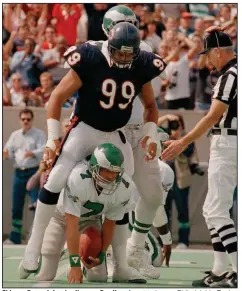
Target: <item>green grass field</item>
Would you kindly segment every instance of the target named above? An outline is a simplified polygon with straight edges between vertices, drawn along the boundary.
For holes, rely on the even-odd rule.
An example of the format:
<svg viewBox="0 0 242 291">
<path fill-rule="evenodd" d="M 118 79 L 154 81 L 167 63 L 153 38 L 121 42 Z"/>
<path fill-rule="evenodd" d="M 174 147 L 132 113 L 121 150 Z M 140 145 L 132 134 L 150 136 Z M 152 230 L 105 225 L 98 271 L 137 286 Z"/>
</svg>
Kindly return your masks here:
<svg viewBox="0 0 242 291">
<path fill-rule="evenodd" d="M 203 277 L 203 272 L 211 268 L 213 260 L 213 255 L 211 250 L 178 250 L 174 249 L 173 251 L 169 268 L 165 267 L 160 268 L 160 279 L 156 280 L 148 280 L 146 284 L 113 284 L 110 278 L 107 284 L 94 283 L 90 283 L 84 280 L 84 283 L 79 285 L 75 285 L 75 287 L 82 288 L 96 288 L 103 287 L 110 288 L 114 287 L 118 288 L 125 287 L 142 287 L 151 288 L 168 287 L 179 288 L 192 287 L 191 285 L 192 281 Z M 18 266 L 23 255 L 24 247 L 26 246 L 3 246 L 3 288 L 34 288 L 38 287 L 47 288 L 55 288 L 74 287 L 74 286 L 67 283 L 66 274 L 66 268 L 68 264 L 68 260 L 66 259 L 61 261 L 59 267 L 55 280 L 51 282 L 37 282 L 32 274 L 27 280 L 20 280 L 18 276 Z"/>
</svg>

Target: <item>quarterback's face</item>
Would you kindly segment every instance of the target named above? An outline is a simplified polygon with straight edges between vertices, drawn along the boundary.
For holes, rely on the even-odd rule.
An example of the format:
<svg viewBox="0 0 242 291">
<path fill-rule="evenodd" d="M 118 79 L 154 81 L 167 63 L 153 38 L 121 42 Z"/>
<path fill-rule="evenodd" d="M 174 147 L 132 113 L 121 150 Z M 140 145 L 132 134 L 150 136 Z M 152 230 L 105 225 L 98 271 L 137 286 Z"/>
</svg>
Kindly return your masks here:
<svg viewBox="0 0 242 291">
<path fill-rule="evenodd" d="M 116 181 L 115 180 L 117 177 L 119 173 L 111 171 L 108 171 L 110 170 L 104 168 L 100 168 L 99 175 L 104 179 L 110 182 Z"/>
</svg>

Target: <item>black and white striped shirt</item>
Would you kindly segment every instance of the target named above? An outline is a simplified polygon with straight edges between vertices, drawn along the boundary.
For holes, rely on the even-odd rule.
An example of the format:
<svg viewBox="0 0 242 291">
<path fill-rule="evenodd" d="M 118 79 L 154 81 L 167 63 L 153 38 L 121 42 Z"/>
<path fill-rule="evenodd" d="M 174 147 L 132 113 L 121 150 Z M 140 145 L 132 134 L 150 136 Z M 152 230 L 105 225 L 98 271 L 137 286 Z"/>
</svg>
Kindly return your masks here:
<svg viewBox="0 0 242 291">
<path fill-rule="evenodd" d="M 222 128 L 237 129 L 237 59 L 235 58 L 226 64 L 224 68 L 222 69 L 221 74 L 213 90 L 213 94 L 212 98 L 219 100 L 223 102 L 228 105 L 228 109 L 226 110 L 221 118 L 217 124 L 215 124 L 213 128 Z"/>
</svg>

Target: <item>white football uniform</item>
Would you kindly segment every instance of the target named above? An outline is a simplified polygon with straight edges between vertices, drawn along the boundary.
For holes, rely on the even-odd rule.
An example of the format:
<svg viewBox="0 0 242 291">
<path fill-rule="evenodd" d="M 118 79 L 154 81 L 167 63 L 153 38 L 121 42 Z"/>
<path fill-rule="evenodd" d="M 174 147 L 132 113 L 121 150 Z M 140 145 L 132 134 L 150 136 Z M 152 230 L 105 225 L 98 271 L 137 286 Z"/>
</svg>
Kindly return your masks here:
<svg viewBox="0 0 242 291">
<path fill-rule="evenodd" d="M 165 209 L 164 211 L 164 206 L 166 202 L 167 195 L 169 191 L 172 187 L 174 182 L 174 173 L 170 166 L 164 162 L 159 159 L 158 161 L 160 172 L 159 178 L 157 175 L 157 182 L 160 186 L 161 203 L 159 206 L 155 220 L 158 220 L 160 226 L 167 224 L 167 217 L 164 217 Z M 148 249 L 149 254 L 148 263 L 152 264 L 156 267 L 160 266 L 162 256 L 161 249 L 157 240 L 150 230 L 145 241 L 145 247 L 147 251 Z M 134 212 L 135 207 L 140 195 L 137 188 L 133 183 L 132 205 L 132 209 Z M 134 223 L 134 213 L 129 212 L 129 230 L 132 231 Z"/>
<path fill-rule="evenodd" d="M 126 212 L 130 209 L 132 190 L 132 182 L 128 176 L 124 173 L 121 183 L 114 193 L 110 195 L 100 193 L 100 196 L 96 191 L 91 174 L 88 170 L 87 162 L 79 162 L 71 172 L 68 178 L 66 187 L 61 193 L 55 213 L 50 222 L 46 230 L 41 252 L 42 258 L 41 268 L 35 278 L 40 281 L 52 280 L 55 278 L 60 258 L 61 252 L 65 243 L 65 228 L 66 226 L 64 212 L 80 217 L 79 230 L 82 233 L 86 228 L 91 226 L 96 228 L 101 233 L 101 219 L 103 215 L 111 220 L 121 220 Z M 104 263 L 87 271 L 85 275 L 88 281 L 95 281 L 102 282 L 107 280 L 107 275 L 106 264 Z"/>
</svg>

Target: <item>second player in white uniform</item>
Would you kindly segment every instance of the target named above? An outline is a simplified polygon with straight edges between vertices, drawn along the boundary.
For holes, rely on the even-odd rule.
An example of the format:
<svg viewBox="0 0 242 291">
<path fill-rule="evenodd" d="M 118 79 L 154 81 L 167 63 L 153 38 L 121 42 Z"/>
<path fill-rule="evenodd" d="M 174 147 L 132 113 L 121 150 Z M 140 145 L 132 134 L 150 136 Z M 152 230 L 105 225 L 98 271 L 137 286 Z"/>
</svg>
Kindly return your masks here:
<svg viewBox="0 0 242 291">
<path fill-rule="evenodd" d="M 95 266 L 86 270 L 85 275 L 88 281 L 92 281 L 103 282 L 107 281 L 107 273 L 106 264 L 104 259 L 107 248 L 111 242 L 115 226 L 115 221 L 123 218 L 125 212 L 130 209 L 132 190 L 132 182 L 128 176 L 123 172 L 123 156 L 120 150 L 112 144 L 103 144 L 96 148 L 92 155 L 89 164 L 85 161 L 77 164 L 70 174 L 68 180 L 67 185 L 64 191 L 63 206 L 60 198 L 55 214 L 47 228 L 44 238 L 42 250 L 42 262 L 41 267 L 35 278 L 40 281 L 53 280 L 56 274 L 61 252 L 65 242 L 65 232 L 66 230 L 67 241 L 71 267 L 69 273 L 76 270 L 80 277 L 81 268 L 74 268 L 80 266 L 80 261 L 78 243 L 75 251 L 75 238 L 79 243 L 79 233 L 92 226 L 102 233 L 102 250 L 99 255 L 100 265 L 93 261 Z M 144 283 L 147 281 L 134 269 L 128 267 L 124 255 L 123 260 L 118 262 L 114 260 L 113 282 L 127 282 Z M 104 179 L 103 171 L 109 170 L 109 175 Z M 78 283 L 78 280 L 73 282 L 73 273 L 72 278 L 68 278 L 70 283 Z M 78 258 L 78 264 L 72 261 L 73 257 Z M 102 225 L 102 216 L 105 217 Z"/>
</svg>

